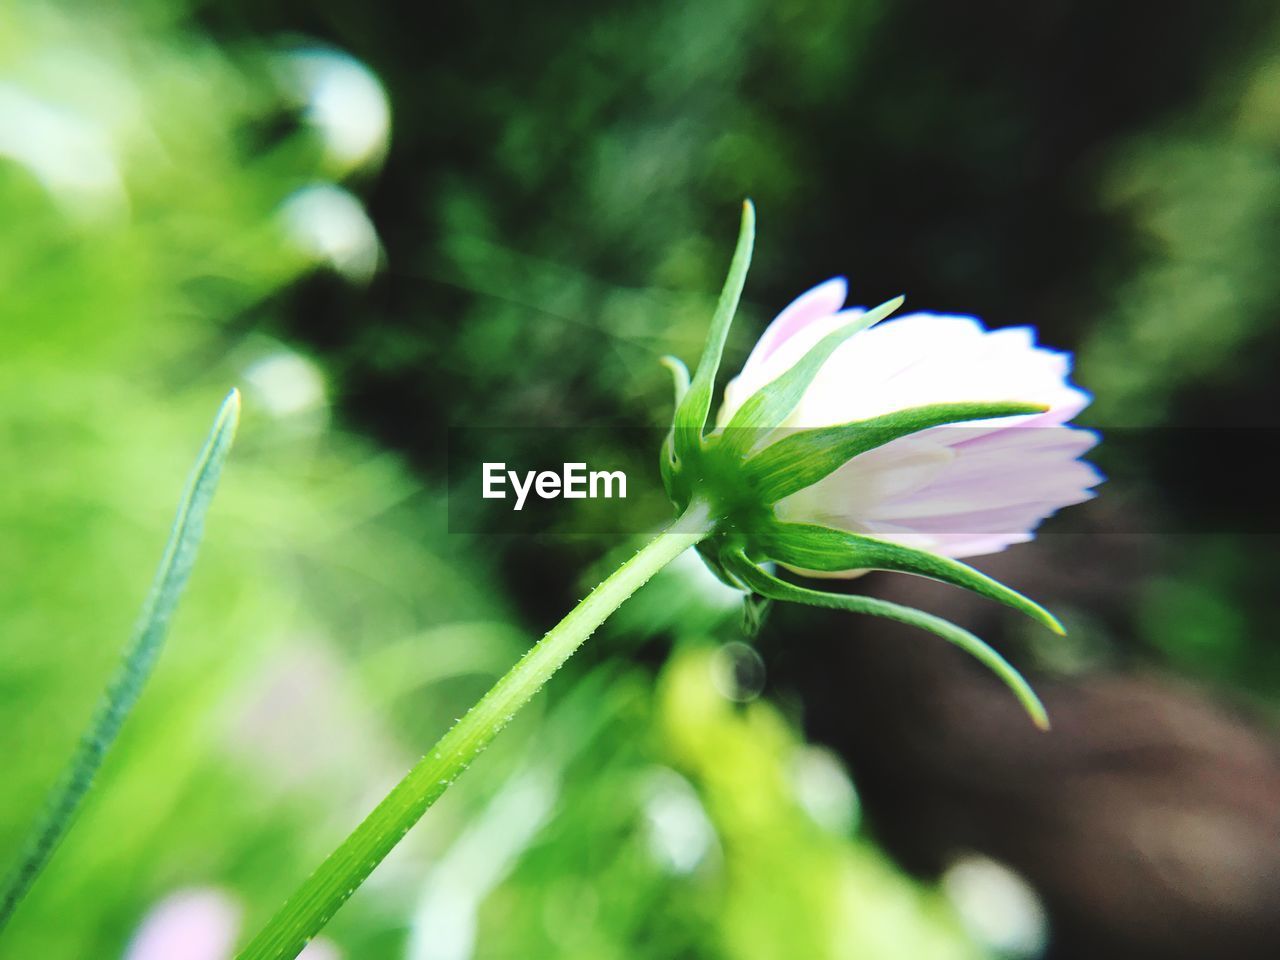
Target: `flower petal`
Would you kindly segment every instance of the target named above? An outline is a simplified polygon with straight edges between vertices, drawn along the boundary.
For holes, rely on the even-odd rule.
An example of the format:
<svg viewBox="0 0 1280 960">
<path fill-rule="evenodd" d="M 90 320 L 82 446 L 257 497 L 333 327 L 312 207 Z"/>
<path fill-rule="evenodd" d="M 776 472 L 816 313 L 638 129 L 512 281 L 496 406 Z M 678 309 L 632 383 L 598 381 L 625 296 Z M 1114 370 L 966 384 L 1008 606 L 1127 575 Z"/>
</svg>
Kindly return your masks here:
<svg viewBox="0 0 1280 960">
<path fill-rule="evenodd" d="M 1077 459 L 1098 442 L 1094 432 L 1062 426 L 1089 404 L 1090 396 L 1069 383 L 1070 356 L 1035 346 L 1033 330 L 1025 327 L 988 331 L 973 317 L 918 313 L 886 321 L 856 335 L 835 351 L 808 389 L 786 426 L 809 428 L 827 427 L 934 403 L 1024 401 L 1049 407 L 1045 413 L 933 427 L 856 457 L 831 475 L 779 503 L 778 514 L 791 521 L 826 524 L 957 557 L 981 555 L 1028 539 L 1041 521 L 1062 507 L 1087 500 L 1103 478 L 1092 466 Z M 772 351 L 769 367 L 782 361 L 790 345 Z M 824 325 L 815 319 L 809 329 Z"/>
<path fill-rule="evenodd" d="M 125 960 L 228 960 L 232 955 L 241 918 L 241 908 L 234 898 L 219 890 L 210 888 L 192 888 L 171 894 L 152 909 L 145 919 L 126 950 Z"/>
<path fill-rule="evenodd" d="M 148 914 L 127 947 L 123 960 L 232 960 L 241 922 L 242 907 L 233 896 L 218 888 L 188 888 L 173 893 L 157 904 Z M 341 960 L 341 953 L 333 943 L 323 938 L 316 938 L 298 955 L 298 960 Z"/>
<path fill-rule="evenodd" d="M 837 277 L 820 284 L 798 297 L 779 314 L 764 332 L 746 363 L 746 367 L 765 362 L 782 344 L 815 321 L 838 312 L 844 306 L 848 289 L 847 281 L 842 277 Z"/>
<path fill-rule="evenodd" d="M 911 436 L 895 440 L 855 457 L 826 478 L 780 501 L 776 509 L 779 517 L 787 521 L 825 524 L 858 532 L 856 520 L 886 501 L 898 502 L 926 489 L 944 473 L 956 455 L 945 446 Z"/>
<path fill-rule="evenodd" d="M 747 398 L 787 370 L 825 336 L 864 313 L 863 309 L 841 310 L 847 294 L 847 282 L 842 278 L 834 278 L 802 294 L 778 315 L 766 329 L 745 363 L 741 372 L 726 385 L 723 404 L 716 418 L 717 425 L 723 427 Z"/>
</svg>

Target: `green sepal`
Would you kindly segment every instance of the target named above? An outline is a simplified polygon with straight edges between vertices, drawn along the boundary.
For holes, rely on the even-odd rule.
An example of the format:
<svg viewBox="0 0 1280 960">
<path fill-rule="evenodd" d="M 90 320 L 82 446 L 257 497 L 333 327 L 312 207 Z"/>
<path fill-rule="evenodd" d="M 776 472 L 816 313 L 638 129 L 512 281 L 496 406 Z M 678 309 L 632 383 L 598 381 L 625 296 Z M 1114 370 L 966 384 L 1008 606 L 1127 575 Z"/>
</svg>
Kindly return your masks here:
<svg viewBox="0 0 1280 960">
<path fill-rule="evenodd" d="M 660 470 L 664 488 L 673 504 L 681 511 L 687 505 L 687 492 L 679 488 L 679 464 L 675 458 L 673 425 L 664 438 L 660 451 Z M 687 368 L 678 358 L 669 355 L 661 358 L 660 363 L 669 370 L 673 378 L 675 405 L 677 409 L 689 389 L 690 377 Z"/>
<path fill-rule="evenodd" d="M 674 451 L 674 435 L 669 432 L 664 439 L 660 447 L 659 462 L 661 479 L 668 497 L 678 511 L 681 507 L 681 500 L 685 498 L 687 492 L 682 486 L 679 465 L 675 458 Z"/>
<path fill-rule="evenodd" d="M 719 448 L 732 455 L 745 455 L 768 431 L 781 425 L 797 406 L 806 390 L 835 350 L 857 333 L 874 325 L 897 310 L 906 298 L 898 296 L 870 310 L 824 337 L 808 350 L 801 359 L 775 379 L 748 397 L 730 420 L 720 439 Z"/>
<path fill-rule="evenodd" d="M 664 355 L 658 362 L 672 374 L 675 406 L 678 408 L 687 393 L 690 386 L 690 375 L 686 365 L 678 358 L 672 355 Z"/>
<path fill-rule="evenodd" d="M 689 387 L 676 411 L 674 419 L 674 448 L 677 458 L 687 458 L 700 448 L 711 405 L 716 376 L 730 326 L 744 287 L 754 245 L 755 213 L 752 203 L 748 200 L 743 205 L 740 232 L 728 275 L 719 299 L 705 346 Z"/>
<path fill-rule="evenodd" d="M 1066 633 L 1058 619 L 1037 603 L 968 565 L 946 557 L 871 537 L 818 525 L 797 523 L 771 523 L 758 533 L 761 548 L 770 558 L 796 568 L 821 572 L 835 572 L 866 569 L 886 570 L 910 573 L 958 586 L 1003 604 L 1021 612 L 1059 635 Z"/>
<path fill-rule="evenodd" d="M 744 475 L 760 503 L 774 503 L 823 479 L 856 456 L 900 438 L 933 427 L 1003 417 L 1041 413 L 1048 409 L 1044 405 L 1010 401 L 932 404 L 908 409 L 881 416 L 828 427 L 800 430 L 786 435 L 747 460 L 743 466 Z"/>
<path fill-rule="evenodd" d="M 735 589 L 741 589 L 741 585 L 726 569 L 723 559 L 723 550 L 712 540 L 703 540 L 695 548 L 709 570 L 725 585 Z"/>
<path fill-rule="evenodd" d="M 814 606 L 882 617 L 926 630 L 952 643 L 973 656 L 994 673 L 1014 694 L 1037 727 L 1046 731 L 1050 725 L 1043 704 L 1022 675 L 998 653 L 976 635 L 942 618 L 908 607 L 871 597 L 831 593 L 801 587 L 777 578 L 750 561 L 741 548 L 729 552 L 725 558 L 728 568 L 746 589 L 771 599 L 802 603 Z"/>
</svg>

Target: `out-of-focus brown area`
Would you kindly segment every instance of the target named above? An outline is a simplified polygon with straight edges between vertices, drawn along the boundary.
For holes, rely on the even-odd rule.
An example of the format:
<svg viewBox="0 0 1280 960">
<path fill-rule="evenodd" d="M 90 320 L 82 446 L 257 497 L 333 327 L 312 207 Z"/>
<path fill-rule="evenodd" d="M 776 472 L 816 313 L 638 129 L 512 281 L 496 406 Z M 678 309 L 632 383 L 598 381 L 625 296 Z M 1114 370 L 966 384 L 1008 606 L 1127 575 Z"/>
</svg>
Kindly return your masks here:
<svg viewBox="0 0 1280 960">
<path fill-rule="evenodd" d="M 839 750 L 851 764 L 875 834 L 912 871 L 935 876 L 962 854 L 980 853 L 1013 868 L 1043 897 L 1052 928 L 1049 956 L 1063 960 L 1094 958 L 1273 958 L 1280 943 L 1280 738 L 1267 718 L 1185 680 L 1150 670 L 1090 669 L 1077 676 L 1033 678 L 1054 723 L 1049 733 L 1038 732 L 1003 688 L 960 652 L 891 623 L 828 617 L 805 635 L 780 628 L 775 642 L 820 648 L 817 658 L 787 656 L 788 678 L 804 692 L 809 733 Z M 1089 610 L 1122 632 L 1128 603 L 1152 551 L 1149 539 L 1100 536 L 1060 538 L 980 561 L 984 570 L 1033 595 L 1049 595 L 1056 606 Z M 939 611 L 1000 645 L 1016 621 L 998 608 L 920 580 L 876 575 L 852 588 Z"/>
</svg>

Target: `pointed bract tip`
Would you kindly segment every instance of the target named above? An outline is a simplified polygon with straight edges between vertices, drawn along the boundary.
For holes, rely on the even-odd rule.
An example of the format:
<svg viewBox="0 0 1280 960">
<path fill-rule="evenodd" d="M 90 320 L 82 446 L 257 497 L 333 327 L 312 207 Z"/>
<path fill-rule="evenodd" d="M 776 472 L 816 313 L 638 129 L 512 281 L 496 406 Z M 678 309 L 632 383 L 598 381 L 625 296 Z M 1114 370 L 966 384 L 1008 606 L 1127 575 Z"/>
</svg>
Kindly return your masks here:
<svg viewBox="0 0 1280 960">
<path fill-rule="evenodd" d="M 882 319 L 890 316 L 898 311 L 903 305 L 906 299 L 904 294 L 901 294 L 884 302 L 880 307 L 876 308 L 876 312 Z"/>
<path fill-rule="evenodd" d="M 671 373 L 675 392 L 675 402 L 677 407 L 683 399 L 689 388 L 690 382 L 690 376 L 687 368 L 683 362 L 673 355 L 663 355 L 658 362 Z"/>
<path fill-rule="evenodd" d="M 1018 595 L 1019 600 L 1026 600 L 1027 607 L 1019 607 L 1038 623 L 1048 629 L 1057 636 L 1065 636 L 1067 631 L 1059 619 L 1054 614 L 1044 607 Z"/>
<path fill-rule="evenodd" d="M 1019 690 L 1015 690 L 1018 699 L 1029 718 L 1037 729 L 1043 732 L 1049 731 L 1051 726 L 1047 711 L 1043 703 L 1029 686 L 1024 686 Z"/>
</svg>

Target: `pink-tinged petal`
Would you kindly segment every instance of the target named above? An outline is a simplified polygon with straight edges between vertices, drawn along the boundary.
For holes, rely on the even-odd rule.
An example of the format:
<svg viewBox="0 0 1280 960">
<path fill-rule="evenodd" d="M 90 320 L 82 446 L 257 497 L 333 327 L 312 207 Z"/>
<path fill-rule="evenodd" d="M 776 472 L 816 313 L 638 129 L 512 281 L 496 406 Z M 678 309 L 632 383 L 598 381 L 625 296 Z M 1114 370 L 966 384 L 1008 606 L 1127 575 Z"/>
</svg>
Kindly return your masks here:
<svg viewBox="0 0 1280 960">
<path fill-rule="evenodd" d="M 777 512 L 781 519 L 799 522 L 814 522 L 846 528 L 883 502 L 906 499 L 931 485 L 944 475 L 955 455 L 946 446 L 905 437 L 876 448 L 853 459 L 820 481 L 779 502 Z"/>
<path fill-rule="evenodd" d="M 970 513 L 976 504 L 986 509 L 1044 502 L 1055 502 L 1064 505 L 1102 482 L 1102 477 L 1091 464 L 1065 457 L 1056 459 L 1046 456 L 1019 462 L 1005 458 L 957 456 L 946 471 L 926 489 L 915 490 L 910 495 L 886 499 L 861 513 L 869 520 L 903 523 L 919 518 Z"/>
<path fill-rule="evenodd" d="M 820 284 L 800 296 L 784 309 L 768 326 L 746 362 L 744 369 L 766 361 L 788 340 L 816 321 L 832 315 L 841 310 L 847 297 L 848 286 L 845 278 L 837 277 Z"/>
<path fill-rule="evenodd" d="M 232 960 L 242 917 L 242 907 L 232 896 L 217 888 L 192 888 L 172 893 L 151 910 L 127 947 L 124 960 Z M 318 937 L 299 954 L 299 960 L 341 960 L 341 953 L 332 942 Z"/>
<path fill-rule="evenodd" d="M 930 448 L 951 453 L 928 473 L 904 473 L 892 452 L 901 440 L 857 457 L 824 480 L 780 503 L 777 512 L 788 519 L 823 523 L 959 557 L 984 554 L 1029 539 L 1040 522 L 1060 508 L 1087 500 L 1103 477 L 1078 458 L 1097 443 L 1096 433 L 1063 426 L 1089 403 L 1090 396 L 1069 383 L 1070 359 L 1066 354 L 1037 347 L 1029 327 L 988 331 L 973 317 L 915 314 L 887 321 L 857 335 L 839 349 L 815 379 L 787 426 L 809 428 L 860 420 L 932 403 L 1022 401 L 1046 405 L 1043 414 L 983 420 L 928 429 L 908 438 L 916 452 Z M 913 483 L 897 482 L 903 476 L 914 476 Z"/>
<path fill-rule="evenodd" d="M 887 320 L 852 337 L 832 354 L 782 428 L 815 428 L 863 420 L 931 404 L 1018 401 L 1045 406 L 1044 413 L 990 419 L 932 428 L 858 456 L 826 478 L 777 504 L 779 517 L 820 523 L 895 540 L 958 557 L 980 555 L 1029 539 L 1040 522 L 1062 507 L 1089 499 L 1102 476 L 1078 458 L 1098 442 L 1094 433 L 1064 426 L 1090 403 L 1090 396 L 1070 383 L 1070 355 L 1037 346 L 1030 326 L 989 331 L 974 317 L 918 313 Z M 761 339 L 739 376 L 730 381 L 717 423 L 725 425 L 746 398 L 795 364 L 820 338 L 861 313 L 859 308 L 844 308 L 845 283 L 837 279 L 808 292 L 780 314 Z"/>
<path fill-rule="evenodd" d="M 204 888 L 179 891 L 162 900 L 146 917 L 126 950 L 125 960 L 228 960 L 232 957 L 241 917 L 241 908 L 233 898 L 220 890 Z"/>
<path fill-rule="evenodd" d="M 1029 422 L 1006 429 L 991 431 L 986 430 L 971 432 L 967 426 L 954 427 L 958 437 L 947 444 L 960 453 L 966 455 L 994 455 L 1039 456 L 1051 454 L 1061 456 L 1080 456 L 1092 449 L 1100 440 L 1099 434 L 1091 430 L 1054 424 L 1043 426 L 1034 418 Z"/>
<path fill-rule="evenodd" d="M 997 552 L 1010 545 L 1031 540 L 1040 523 L 1061 508 L 1092 499 L 1095 495 L 1092 491 L 1082 490 L 1065 497 L 1049 500 L 939 516 L 906 519 L 899 523 L 877 521 L 866 525 L 863 532 L 887 540 L 957 558 L 971 557 Z"/>
<path fill-rule="evenodd" d="M 1068 406 L 1074 415 L 1088 398 L 1065 382 L 1068 365 L 1065 355 L 1031 346 L 1028 333 L 1020 329 L 988 333 L 975 318 L 918 313 L 887 320 L 855 336 L 834 354 L 811 386 L 788 426 L 815 427 L 873 417 L 917 406 L 946 402 L 1019 400 L 1047 405 L 1052 413 Z M 1004 418 L 987 423 L 997 425 L 1020 421 Z"/>
<path fill-rule="evenodd" d="M 1087 501 L 1095 496 L 1090 490 L 1075 491 L 1064 503 L 1057 499 L 1005 505 L 919 517 L 903 518 L 902 522 L 876 521 L 901 530 L 926 534 L 939 534 L 957 536 L 1000 535 L 1033 531 L 1047 517 L 1061 507 Z"/>
<path fill-rule="evenodd" d="M 778 343 L 766 360 L 748 360 L 741 373 L 726 384 L 722 404 L 716 418 L 717 426 L 724 427 L 747 398 L 776 379 L 801 360 L 808 351 L 826 336 L 862 316 L 866 312 L 860 308 L 840 310 L 824 316 L 814 317 L 801 329 L 795 330 L 784 342 Z"/>
<path fill-rule="evenodd" d="M 930 534 L 915 532 L 901 532 L 890 529 L 873 531 L 872 535 L 888 541 L 958 559 L 985 555 L 1002 551 L 1012 545 L 1028 542 L 1033 539 L 1033 532 L 1024 532 L 997 534 Z"/>
</svg>

